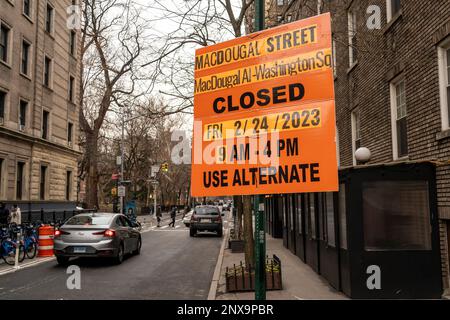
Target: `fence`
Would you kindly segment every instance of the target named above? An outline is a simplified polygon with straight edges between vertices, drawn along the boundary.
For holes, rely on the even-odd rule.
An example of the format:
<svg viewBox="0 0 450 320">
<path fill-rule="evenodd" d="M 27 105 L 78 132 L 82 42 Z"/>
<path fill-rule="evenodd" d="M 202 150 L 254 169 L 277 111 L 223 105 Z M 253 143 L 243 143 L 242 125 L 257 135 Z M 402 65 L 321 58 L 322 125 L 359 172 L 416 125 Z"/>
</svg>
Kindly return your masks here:
<svg viewBox="0 0 450 320">
<path fill-rule="evenodd" d="M 78 214 L 85 213 L 92 213 L 97 211 L 92 209 L 80 210 L 48 210 L 40 209 L 42 210 L 26 211 L 22 212 L 22 222 L 25 223 L 41 222 L 47 224 L 59 222 L 63 222 L 74 216 Z"/>
<path fill-rule="evenodd" d="M 255 291 L 255 268 L 250 265 L 246 265 L 241 261 L 239 265 L 226 268 L 226 292 L 238 292 Z M 272 259 L 268 258 L 266 260 L 266 290 L 283 290 L 282 281 L 281 260 L 274 254 Z"/>
</svg>

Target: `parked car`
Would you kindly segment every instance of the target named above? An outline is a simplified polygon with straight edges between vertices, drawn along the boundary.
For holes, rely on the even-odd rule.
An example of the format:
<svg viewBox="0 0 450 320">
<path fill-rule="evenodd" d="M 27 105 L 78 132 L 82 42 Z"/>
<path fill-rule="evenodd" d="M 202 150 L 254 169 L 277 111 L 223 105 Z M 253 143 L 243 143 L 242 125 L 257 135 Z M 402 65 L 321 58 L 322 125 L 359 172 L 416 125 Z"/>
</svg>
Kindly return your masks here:
<svg viewBox="0 0 450 320">
<path fill-rule="evenodd" d="M 183 222 L 186 227 L 190 227 L 191 219 L 194 212 L 194 210 L 191 210 L 191 211 L 187 213 L 183 219 Z"/>
<path fill-rule="evenodd" d="M 71 257 L 110 257 L 118 264 L 122 263 L 124 256 L 129 253 L 139 255 L 141 250 L 142 242 L 141 235 L 139 231 L 139 226 L 131 221 L 125 216 L 120 214 L 104 213 L 88 213 L 77 215 L 71 218 L 55 231 L 54 246 L 54 251 L 58 264 L 62 265 L 66 265 Z"/>
<path fill-rule="evenodd" d="M 223 231 L 222 216 L 225 214 L 222 214 L 217 206 L 197 206 L 194 210 L 191 218 L 190 227 L 190 236 L 194 237 L 198 232 L 205 231 L 217 232 L 218 236 L 222 237 Z"/>
</svg>

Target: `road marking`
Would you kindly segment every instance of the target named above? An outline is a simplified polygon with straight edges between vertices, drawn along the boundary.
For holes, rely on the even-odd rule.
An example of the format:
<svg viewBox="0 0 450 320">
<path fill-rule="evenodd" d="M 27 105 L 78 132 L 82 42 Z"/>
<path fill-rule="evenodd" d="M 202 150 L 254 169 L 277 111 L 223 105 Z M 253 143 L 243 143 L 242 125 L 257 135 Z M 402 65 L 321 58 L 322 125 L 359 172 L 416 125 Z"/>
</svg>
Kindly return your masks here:
<svg viewBox="0 0 450 320">
<path fill-rule="evenodd" d="M 20 264 L 18 269 L 16 269 L 13 267 L 11 267 L 2 271 L 0 271 L 0 276 L 1 276 L 18 271 L 34 266 L 47 262 L 49 262 L 55 260 L 55 257 L 51 257 L 47 258 L 40 258 L 36 260 L 25 263 L 21 265 Z"/>
</svg>

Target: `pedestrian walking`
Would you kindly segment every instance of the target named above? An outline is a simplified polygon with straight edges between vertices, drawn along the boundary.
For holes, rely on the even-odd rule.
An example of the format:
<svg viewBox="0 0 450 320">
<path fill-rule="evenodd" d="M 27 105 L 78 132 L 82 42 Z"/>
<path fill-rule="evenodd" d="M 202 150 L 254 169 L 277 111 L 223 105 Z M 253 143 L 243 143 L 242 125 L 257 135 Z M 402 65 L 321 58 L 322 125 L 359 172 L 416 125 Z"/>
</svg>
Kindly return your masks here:
<svg viewBox="0 0 450 320">
<path fill-rule="evenodd" d="M 12 224 L 21 225 L 21 211 L 17 204 L 14 204 L 13 208 L 10 214 L 10 221 L 8 221 Z"/>
<path fill-rule="evenodd" d="M 171 225 L 174 229 L 175 228 L 176 216 L 177 210 L 176 212 L 176 207 L 174 207 L 176 206 L 172 207 L 170 215 L 172 220 L 170 224 L 169 223 L 169 228 Z"/>
<path fill-rule="evenodd" d="M 8 223 L 9 215 L 10 215 L 9 211 L 6 207 L 6 206 L 3 202 L 1 203 L 0 204 L 0 225 L 6 225 Z"/>
</svg>

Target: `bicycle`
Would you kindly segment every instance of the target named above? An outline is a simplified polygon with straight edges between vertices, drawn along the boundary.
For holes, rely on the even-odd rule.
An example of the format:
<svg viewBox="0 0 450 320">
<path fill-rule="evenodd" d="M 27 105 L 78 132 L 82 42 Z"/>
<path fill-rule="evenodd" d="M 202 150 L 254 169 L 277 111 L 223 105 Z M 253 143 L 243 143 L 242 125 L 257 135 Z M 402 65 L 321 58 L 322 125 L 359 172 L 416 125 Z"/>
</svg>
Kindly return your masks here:
<svg viewBox="0 0 450 320">
<path fill-rule="evenodd" d="M 31 225 L 24 225 L 22 226 L 22 230 L 24 230 L 24 235 L 22 243 L 23 244 L 26 255 L 26 257 L 30 259 L 34 259 L 36 256 L 38 248 L 38 237 L 37 228 L 34 226 L 30 224 Z"/>
<path fill-rule="evenodd" d="M 20 231 L 17 227 L 11 226 L 8 228 L 4 228 L 6 227 L 1 228 L 0 233 L 0 237 L 1 241 L 0 246 L 0 254 L 5 263 L 9 265 L 14 265 L 15 261 L 17 246 L 17 241 L 16 243 L 17 236 L 17 232 Z M 19 262 L 23 262 L 25 258 L 25 252 L 23 244 L 19 244 Z"/>
</svg>

